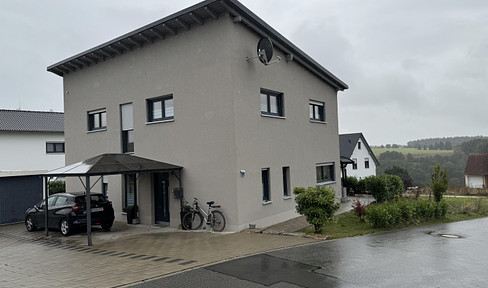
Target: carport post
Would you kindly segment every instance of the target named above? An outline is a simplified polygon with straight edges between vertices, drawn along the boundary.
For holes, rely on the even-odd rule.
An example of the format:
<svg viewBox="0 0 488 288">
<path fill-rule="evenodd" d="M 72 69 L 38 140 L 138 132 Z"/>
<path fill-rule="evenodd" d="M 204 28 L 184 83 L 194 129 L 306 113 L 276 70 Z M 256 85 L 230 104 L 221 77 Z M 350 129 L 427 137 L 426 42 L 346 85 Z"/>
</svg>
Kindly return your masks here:
<svg viewBox="0 0 488 288">
<path fill-rule="evenodd" d="M 49 187 L 48 185 L 49 181 L 49 177 L 43 177 L 44 181 L 43 190 L 44 190 L 45 210 L 45 235 L 48 236 L 49 236 L 48 227 L 48 197 Z"/>
<path fill-rule="evenodd" d="M 88 246 L 92 246 L 91 229 L 91 205 L 90 200 L 91 202 L 90 191 L 90 176 L 86 176 L 86 182 L 85 180 L 86 190 L 86 205 L 87 231 Z"/>
</svg>

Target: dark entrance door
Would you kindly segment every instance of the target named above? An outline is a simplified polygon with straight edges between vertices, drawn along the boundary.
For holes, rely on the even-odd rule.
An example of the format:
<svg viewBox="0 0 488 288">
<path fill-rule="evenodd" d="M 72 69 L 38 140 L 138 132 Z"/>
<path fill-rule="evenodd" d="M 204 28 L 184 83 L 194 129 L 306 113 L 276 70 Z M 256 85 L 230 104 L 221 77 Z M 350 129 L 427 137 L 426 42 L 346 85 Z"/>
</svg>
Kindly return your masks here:
<svg viewBox="0 0 488 288">
<path fill-rule="evenodd" d="M 169 173 L 155 173 L 154 176 L 154 188 L 155 210 L 155 218 L 156 222 L 160 221 L 169 222 L 169 195 L 168 191 L 169 183 Z"/>
</svg>

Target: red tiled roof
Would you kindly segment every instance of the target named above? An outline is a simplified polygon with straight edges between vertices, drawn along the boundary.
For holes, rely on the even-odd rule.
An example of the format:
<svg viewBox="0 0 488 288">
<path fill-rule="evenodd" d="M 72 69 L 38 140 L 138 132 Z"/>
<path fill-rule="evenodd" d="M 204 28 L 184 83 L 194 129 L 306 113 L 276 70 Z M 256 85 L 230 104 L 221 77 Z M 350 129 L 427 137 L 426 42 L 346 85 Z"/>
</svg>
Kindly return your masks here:
<svg viewBox="0 0 488 288">
<path fill-rule="evenodd" d="M 488 154 L 470 154 L 468 158 L 465 170 L 465 175 L 488 175 Z"/>
</svg>

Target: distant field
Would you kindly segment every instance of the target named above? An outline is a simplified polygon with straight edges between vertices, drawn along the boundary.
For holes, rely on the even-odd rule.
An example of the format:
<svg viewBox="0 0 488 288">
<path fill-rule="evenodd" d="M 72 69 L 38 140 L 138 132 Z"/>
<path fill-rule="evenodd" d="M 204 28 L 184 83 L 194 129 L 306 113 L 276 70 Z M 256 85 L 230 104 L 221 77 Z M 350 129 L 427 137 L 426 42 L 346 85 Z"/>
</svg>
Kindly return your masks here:
<svg viewBox="0 0 488 288">
<path fill-rule="evenodd" d="M 395 151 L 404 154 L 405 156 L 410 153 L 413 156 L 427 156 L 440 155 L 447 156 L 452 154 L 454 152 L 451 150 L 419 150 L 415 148 L 372 148 L 372 149 L 374 153 L 377 157 L 382 153 L 386 152 L 387 151 Z"/>
</svg>

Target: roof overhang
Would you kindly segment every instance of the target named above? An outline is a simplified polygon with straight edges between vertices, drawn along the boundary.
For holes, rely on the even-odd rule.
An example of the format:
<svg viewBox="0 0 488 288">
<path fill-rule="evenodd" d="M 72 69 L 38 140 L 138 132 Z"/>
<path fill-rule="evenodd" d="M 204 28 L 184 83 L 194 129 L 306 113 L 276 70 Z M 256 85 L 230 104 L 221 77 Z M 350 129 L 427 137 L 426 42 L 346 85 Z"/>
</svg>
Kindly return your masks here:
<svg viewBox="0 0 488 288">
<path fill-rule="evenodd" d="M 99 63 L 155 42 L 164 40 L 167 36 L 173 36 L 196 25 L 203 25 L 208 21 L 216 20 L 223 15 L 227 13 L 232 16 L 235 23 L 243 23 L 262 37 L 267 37 L 271 39 L 274 46 L 285 52 L 287 61 L 296 61 L 317 76 L 328 83 L 337 90 L 349 89 L 347 85 L 280 34 L 242 4 L 236 0 L 206 0 L 188 8 L 135 30 L 98 46 L 47 67 L 47 71 L 51 72 L 63 77 L 65 75 Z"/>
<path fill-rule="evenodd" d="M 146 173 L 166 172 L 182 170 L 183 167 L 153 160 L 127 154 L 119 154 L 114 153 L 110 154 L 104 154 L 93 157 L 86 160 L 49 171 L 43 174 L 43 176 L 48 177 L 93 176 L 97 176 L 121 174 Z"/>
</svg>

